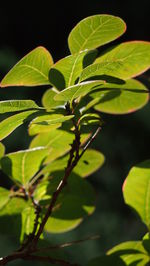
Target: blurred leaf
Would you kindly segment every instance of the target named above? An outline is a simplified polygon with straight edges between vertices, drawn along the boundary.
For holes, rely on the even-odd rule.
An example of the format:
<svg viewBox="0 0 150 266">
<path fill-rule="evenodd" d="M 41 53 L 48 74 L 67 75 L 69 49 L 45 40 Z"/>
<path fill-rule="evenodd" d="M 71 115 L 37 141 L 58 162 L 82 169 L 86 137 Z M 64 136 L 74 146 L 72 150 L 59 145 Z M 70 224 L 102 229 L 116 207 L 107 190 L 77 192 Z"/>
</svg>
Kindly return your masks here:
<svg viewBox="0 0 150 266">
<path fill-rule="evenodd" d="M 68 41 L 69 47 L 72 54 L 82 51 L 86 49 L 93 49 L 103 45 L 112 41 L 116 39 L 125 32 L 126 28 L 126 26 L 123 20 L 118 17 L 113 16 L 109 15 L 96 15 L 85 18 L 81 21 L 74 27 L 69 36 Z"/>
<path fill-rule="evenodd" d="M 74 115 L 66 116 L 65 116 L 61 114 L 57 114 L 51 113 L 53 114 L 48 114 L 39 116 L 32 120 L 30 124 L 29 125 L 29 134 L 31 135 L 40 134 L 38 133 L 50 132 L 48 131 L 53 130 L 61 126 L 62 122 L 64 122 L 69 120 L 74 117 L 72 116 Z"/>
<path fill-rule="evenodd" d="M 146 251 L 143 246 L 141 241 L 128 241 L 130 242 L 125 242 L 120 244 L 116 246 L 110 250 L 108 252 L 109 255 L 115 255 L 121 258 L 125 263 L 125 265 L 142 266 L 148 265 L 146 264 L 150 261 L 149 257 Z"/>
<path fill-rule="evenodd" d="M 143 222 L 147 225 L 148 229 L 150 229 L 150 196 L 149 198 L 150 192 L 150 160 L 147 160 L 137 165 L 131 169 L 127 177 L 123 186 L 123 193 L 125 201 L 125 203 L 129 205 L 135 209 L 140 216 Z"/>
<path fill-rule="evenodd" d="M 71 55 L 64 58 L 55 63 L 51 68 L 49 73 L 49 77 L 50 83 L 58 89 L 61 90 L 71 86 L 75 84 L 76 81 L 84 67 L 84 64 L 88 65 L 93 62 L 96 56 L 97 51 L 84 51 L 73 55 Z"/>
<path fill-rule="evenodd" d="M 91 260 L 87 265 L 88 266 L 123 266 L 127 265 L 118 257 L 113 255 L 106 256 L 108 255 L 104 255 L 104 256 L 99 257 Z"/>
<path fill-rule="evenodd" d="M 54 99 L 60 101 L 71 102 L 78 97 L 84 96 L 94 89 L 98 88 L 98 87 L 102 86 L 103 83 L 104 85 L 104 81 L 98 80 L 96 81 L 89 81 L 83 82 L 67 88 L 59 93 L 54 97 Z"/>
<path fill-rule="evenodd" d="M 55 102 L 54 97 L 60 92 L 58 91 L 54 88 L 50 88 L 52 89 L 48 89 L 44 94 L 42 98 L 42 103 L 44 107 L 48 110 L 49 110 L 53 108 L 57 108 L 59 106 L 64 105 L 64 104 L 63 100 L 62 102 L 60 101 L 56 101 Z"/>
<path fill-rule="evenodd" d="M 76 227 L 81 222 L 83 218 L 90 214 L 94 211 L 94 207 L 95 197 L 93 189 L 91 185 L 85 180 L 76 175 L 71 175 L 68 180 L 68 182 L 67 186 L 60 195 L 57 202 L 52 214 L 52 215 L 48 220 L 46 224 L 45 230 L 52 233 L 60 233 L 68 231 Z M 49 186 L 51 190 L 51 193 L 55 190 L 59 183 L 62 177 L 59 173 L 54 176 L 55 187 L 52 183 Z M 56 183 L 56 179 L 57 177 L 57 181 Z"/>
<path fill-rule="evenodd" d="M 99 78 L 100 80 L 102 75 L 107 75 L 126 80 L 139 75 L 147 70 L 150 66 L 150 43 L 148 42 L 138 41 L 135 41 L 131 42 L 123 43 L 119 45 L 118 45 L 114 48 L 110 48 L 105 54 L 96 59 L 96 60 L 94 64 L 89 66 L 83 70 L 81 74 L 80 81 L 83 81 L 90 78 L 98 76 L 98 80 Z"/>
<path fill-rule="evenodd" d="M 49 52 L 43 47 L 37 47 L 19 61 L 8 73 L 3 79 L 1 83 L 2 88 L 3 87 L 12 86 L 31 86 L 44 85 L 49 84 L 48 74 L 50 68 L 53 63 L 52 57 L 51 56 Z"/>
<path fill-rule="evenodd" d="M 10 191 L 2 187 L 0 187 L 0 210 L 7 204 L 10 199 L 9 197 L 10 195 Z"/>
<path fill-rule="evenodd" d="M 0 141 L 0 158 L 4 156 L 5 152 L 5 147 Z"/>
<path fill-rule="evenodd" d="M 31 111 L 27 111 L 11 116 L 0 122 L 0 140 L 4 139 L 5 138 L 13 132 L 14 130 L 25 122 L 29 120 L 32 116 L 32 114 L 34 114 L 38 113 L 37 110 L 33 110 Z"/>
<path fill-rule="evenodd" d="M 0 101 L 0 114 L 4 113 L 20 111 L 31 109 L 43 109 L 37 105 L 34 101 L 30 100 L 9 100 L 7 101 Z"/>
<path fill-rule="evenodd" d="M 109 83 L 105 85 L 100 89 L 90 94 L 91 97 L 95 99 L 95 102 L 93 102 L 94 108 L 98 111 L 106 113 L 115 114 L 124 114 L 133 112 L 143 107 L 148 102 L 149 98 L 149 94 L 147 89 L 143 84 L 136 80 L 132 79 L 127 81 L 126 80 L 125 84 L 113 84 Z"/>
<path fill-rule="evenodd" d="M 20 151 L 8 154 L 3 157 L 0 162 L 1 164 L 2 171 L 6 174 L 13 180 L 22 185 L 27 186 L 29 181 L 36 173 L 40 168 L 42 162 L 48 153 L 47 149 L 43 147 L 39 147 L 31 149 Z"/>
</svg>

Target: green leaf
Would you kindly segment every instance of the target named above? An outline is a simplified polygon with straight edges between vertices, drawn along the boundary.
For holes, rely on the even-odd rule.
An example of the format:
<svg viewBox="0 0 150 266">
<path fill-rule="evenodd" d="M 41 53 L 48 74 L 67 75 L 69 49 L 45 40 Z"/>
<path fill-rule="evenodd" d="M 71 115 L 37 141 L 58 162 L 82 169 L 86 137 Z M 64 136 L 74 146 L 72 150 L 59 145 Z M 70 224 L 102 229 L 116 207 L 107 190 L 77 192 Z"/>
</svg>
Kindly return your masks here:
<svg viewBox="0 0 150 266">
<path fill-rule="evenodd" d="M 91 78 L 94 76 L 98 76 L 107 75 L 126 80 L 139 75 L 147 70 L 150 66 L 150 42 L 136 41 L 132 41 L 134 42 L 121 43 L 123 44 L 118 45 L 114 48 L 109 49 L 109 50 L 97 59 L 96 58 L 95 64 L 89 66 L 83 70 L 81 74 L 80 81 L 87 80 L 85 79 Z M 101 76 L 97 78 L 101 79 Z"/>
<path fill-rule="evenodd" d="M 56 90 L 58 89 L 52 88 L 50 89 L 48 89 L 44 94 L 42 98 L 42 103 L 44 107 L 48 110 L 50 110 L 54 108 L 58 108 L 56 107 L 64 105 L 64 102 L 62 101 L 63 102 L 59 101 L 55 101 L 54 97 L 60 92 Z"/>
<path fill-rule="evenodd" d="M 80 176 L 82 177 L 86 177 L 90 175 L 99 169 L 103 164 L 105 159 L 103 154 L 98 151 L 97 151 L 93 149 L 88 149 L 83 155 L 79 161 L 77 165 L 74 169 L 73 172 L 74 172 Z"/>
<path fill-rule="evenodd" d="M 37 110 L 33 110 L 31 111 L 26 111 L 18 114 L 12 115 L 14 116 L 9 117 L 4 120 L 0 122 L 0 140 L 4 139 L 5 138 L 13 132 L 14 130 L 25 122 L 31 119 L 33 119 L 34 115 L 38 113 Z"/>
<path fill-rule="evenodd" d="M 140 216 L 143 222 L 147 225 L 148 229 L 150 229 L 150 160 L 147 160 L 137 165 L 131 169 L 127 177 L 123 186 L 123 193 L 125 201 L 125 203 L 129 205 L 137 211 L 137 212 Z"/>
<path fill-rule="evenodd" d="M 32 135 L 33 135 L 45 132 L 49 132 L 49 131 L 57 128 L 61 126 L 62 123 L 71 119 L 74 117 L 73 115 L 65 116 L 61 114 L 56 114 L 52 113 L 52 114 L 43 115 L 39 116 L 32 120 L 29 126 L 29 134 Z"/>
<path fill-rule="evenodd" d="M 69 36 L 68 41 L 69 47 L 72 54 L 77 53 L 86 49 L 93 49 L 103 45 L 110 42 L 114 40 L 124 33 L 126 29 L 126 26 L 123 20 L 118 17 L 113 16 L 109 15 L 96 15 L 85 18 L 81 21 L 74 27 Z"/>
<path fill-rule="evenodd" d="M 67 102 L 67 101 L 71 102 L 78 97 L 84 96 L 90 92 L 91 91 L 96 89 L 97 88 L 101 87 L 104 83 L 104 81 L 98 80 L 96 81 L 88 81 L 77 84 L 67 88 L 59 93 L 54 97 L 54 99 L 59 101 L 63 101 Z"/>
<path fill-rule="evenodd" d="M 7 204 L 10 199 L 10 191 L 2 187 L 0 187 L 0 211 L 4 206 L 5 208 L 6 203 Z"/>
<path fill-rule="evenodd" d="M 0 101 L 0 114 L 4 113 L 20 111 L 31 109 L 37 109 L 35 110 L 42 109 L 42 108 L 37 105 L 34 101 L 30 100 L 8 100 L 6 101 Z"/>
<path fill-rule="evenodd" d="M 16 152 L 8 154 L 3 157 L 0 162 L 1 164 L 2 171 L 18 184 L 22 185 L 27 186 L 30 180 L 36 173 L 40 168 L 42 162 L 48 153 L 47 149 L 43 147 L 39 147 L 31 149 Z"/>
<path fill-rule="evenodd" d="M 33 230 L 34 226 L 34 222 L 36 217 L 34 208 L 32 207 L 34 206 L 29 206 L 24 209 L 23 210 L 21 214 L 22 220 L 21 219 L 22 223 L 21 231 L 20 240 L 22 242 L 24 240 L 25 236 L 31 234 Z"/>
<path fill-rule="evenodd" d="M 91 260 L 87 265 L 88 266 L 125 266 L 126 264 L 118 257 L 113 255 L 109 255 L 109 256 L 104 255 L 104 256 L 99 257 Z"/>
<path fill-rule="evenodd" d="M 148 253 L 146 251 L 143 246 L 141 241 L 128 241 L 130 242 L 125 242 L 120 244 L 116 246 L 110 250 L 108 252 L 109 255 L 115 255 L 121 258 L 125 263 L 125 265 L 130 265 L 145 266 L 150 261 Z"/>
<path fill-rule="evenodd" d="M 76 81 L 84 67 L 93 62 L 96 56 L 97 52 L 95 50 L 93 51 L 85 51 L 78 53 L 77 54 L 68 56 L 60 60 L 53 65 L 50 70 L 49 75 L 49 79 L 51 84 L 60 90 L 64 89 L 71 86 L 75 84 Z"/>
<path fill-rule="evenodd" d="M 3 234 L 8 235 L 9 237 L 12 235 L 18 238 L 20 237 L 21 227 L 21 214 L 24 208 L 26 208 L 27 204 L 28 203 L 24 200 L 20 198 L 10 198 L 10 199 L 4 207 L 0 209 L 0 233 Z"/>
<path fill-rule="evenodd" d="M 100 89 L 90 94 L 91 97 L 94 98 L 95 102 L 93 102 L 94 108 L 98 111 L 106 113 L 115 114 L 124 114 L 133 112 L 141 108 L 145 105 L 146 105 L 149 99 L 149 94 L 147 89 L 143 84 L 136 80 L 132 79 L 127 81 L 123 84 L 113 84 L 109 83 L 105 85 Z"/>
<path fill-rule="evenodd" d="M 91 185 L 85 180 L 76 175 L 71 175 L 68 180 L 68 185 L 60 195 L 53 211 L 52 215 L 48 220 L 46 224 L 45 230 L 52 233 L 60 233 L 65 232 L 71 230 L 77 226 L 79 224 L 80 224 L 84 217 L 85 217 L 90 214 L 94 211 L 95 194 Z M 59 183 L 61 179 L 60 177 L 60 173 L 56 173 L 56 175 L 53 179 L 56 185 L 50 184 L 51 192 L 51 193 L 55 190 Z M 56 183 L 56 179 L 57 177 L 57 181 Z"/>
<path fill-rule="evenodd" d="M 14 86 L 30 86 L 45 85 L 49 84 L 49 80 L 48 76 L 50 68 L 53 63 L 52 57 L 51 56 L 49 52 L 43 47 L 37 47 L 19 61 L 8 73 L 3 79 L 1 83 L 1 87 Z"/>
<path fill-rule="evenodd" d="M 99 115 L 100 114 L 90 113 L 85 113 L 87 114 L 82 115 L 80 119 L 80 125 L 84 125 L 95 124 L 99 124 L 100 126 L 101 122 L 101 119 Z"/>
<path fill-rule="evenodd" d="M 5 152 L 5 147 L 0 141 L 0 158 L 4 156 Z"/>
<path fill-rule="evenodd" d="M 81 177 L 85 177 L 90 175 L 94 172 L 98 170 L 103 164 L 104 162 L 104 158 L 103 154 L 98 151 L 92 149 L 88 149 L 84 154 L 79 161 L 77 165 L 72 171 Z M 54 161 L 47 165 L 43 168 L 43 172 L 44 174 L 49 173 L 49 175 L 53 172 L 57 170 L 62 170 L 67 166 L 67 162 L 69 158 L 68 155 L 64 157 Z"/>
<path fill-rule="evenodd" d="M 49 150 L 49 154 L 45 162 L 47 163 L 54 160 L 59 157 L 63 155 L 69 151 L 71 147 L 70 145 L 73 141 L 74 137 L 74 134 L 68 131 L 60 130 L 61 129 L 57 129 L 49 132 L 39 134 L 32 140 L 30 144 L 30 148 L 33 148 L 39 146 L 43 146 L 48 148 Z"/>
</svg>

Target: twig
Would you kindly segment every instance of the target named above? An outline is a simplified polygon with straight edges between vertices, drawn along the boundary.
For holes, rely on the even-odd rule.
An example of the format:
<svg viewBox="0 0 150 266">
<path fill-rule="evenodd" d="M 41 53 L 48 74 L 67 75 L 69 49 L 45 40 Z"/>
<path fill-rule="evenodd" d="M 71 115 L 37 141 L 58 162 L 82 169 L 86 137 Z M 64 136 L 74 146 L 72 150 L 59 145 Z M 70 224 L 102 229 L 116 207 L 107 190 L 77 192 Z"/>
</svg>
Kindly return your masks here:
<svg viewBox="0 0 150 266">
<path fill-rule="evenodd" d="M 86 241 L 95 240 L 100 238 L 100 236 L 96 235 L 97 236 L 92 236 L 82 239 L 69 242 L 63 243 L 64 244 L 59 244 L 54 246 L 50 246 L 42 248 L 36 249 L 34 252 L 33 250 L 33 254 L 35 252 L 39 252 L 54 249 L 59 249 L 69 247 L 73 245 L 79 244 Z"/>
</svg>

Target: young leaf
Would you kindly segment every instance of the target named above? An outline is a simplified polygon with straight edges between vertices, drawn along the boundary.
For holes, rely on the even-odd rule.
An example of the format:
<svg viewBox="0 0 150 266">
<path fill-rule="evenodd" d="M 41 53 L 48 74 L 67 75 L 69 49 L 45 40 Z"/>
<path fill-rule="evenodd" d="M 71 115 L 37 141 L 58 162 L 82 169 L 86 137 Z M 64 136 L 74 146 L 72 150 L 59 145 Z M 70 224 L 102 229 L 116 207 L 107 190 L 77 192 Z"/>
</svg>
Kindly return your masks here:
<svg viewBox="0 0 150 266">
<path fill-rule="evenodd" d="M 7 204 L 10 199 L 10 191 L 2 187 L 0 187 L 0 210 Z"/>
<path fill-rule="evenodd" d="M 62 102 L 60 101 L 55 101 L 54 97 L 60 92 L 57 89 L 53 88 L 49 89 L 44 93 L 44 94 L 42 98 L 42 103 L 44 107 L 48 110 L 50 110 L 54 108 L 56 108 L 65 104 L 64 103 L 62 100 Z"/>
<path fill-rule="evenodd" d="M 123 186 L 123 196 L 124 194 L 125 203 L 129 205 L 135 209 L 140 216 L 143 222 L 147 225 L 148 229 L 150 229 L 150 196 L 149 198 L 150 192 L 150 185 L 149 187 L 150 181 L 150 160 L 147 160 L 137 165 L 131 169 L 127 177 Z"/>
<path fill-rule="evenodd" d="M 98 66 L 102 66 L 102 62 L 103 63 L 108 63 L 108 72 L 105 74 L 110 74 L 111 76 L 111 70 L 112 72 L 112 76 L 113 76 L 124 79 L 125 80 L 136 76 L 146 71 L 150 66 L 150 42 L 138 41 L 133 41 L 129 42 L 126 42 L 118 45 L 108 50 L 102 55 L 98 58 L 96 59 L 95 63 L 99 63 L 100 65 Z M 103 70 L 103 66 L 102 69 L 99 69 L 101 74 Z M 99 75 L 97 71 L 97 74 L 95 75 Z M 107 64 L 106 65 L 106 70 L 107 68 Z"/>
<path fill-rule="evenodd" d="M 53 211 L 52 215 L 48 220 L 46 224 L 45 230 L 52 233 L 60 233 L 65 232 L 71 230 L 77 226 L 79 224 L 80 224 L 84 217 L 94 212 L 94 205 L 95 197 L 94 192 L 92 186 L 85 180 L 76 175 L 71 175 L 68 180 L 68 184 L 66 188 L 60 195 L 55 208 Z M 58 185 L 60 181 L 60 174 L 56 172 L 56 176 L 54 178 L 56 184 L 56 177 L 57 179 L 57 184 L 55 185 Z M 51 190 L 56 188 L 50 184 Z"/>
<path fill-rule="evenodd" d="M 54 97 L 54 99 L 59 101 L 63 101 L 67 102 L 67 101 L 71 102 L 78 97 L 82 97 L 89 93 L 91 91 L 96 89 L 97 88 L 101 87 L 105 82 L 100 80 L 95 80 L 97 81 L 88 81 L 77 84 L 67 88 L 59 93 Z"/>
<path fill-rule="evenodd" d="M 47 155 L 49 151 L 45 148 L 41 147 L 37 147 L 37 148 L 30 149 L 12 153 L 6 155 L 2 158 L 0 162 L 1 166 L 3 172 L 9 176 L 12 180 L 16 181 L 17 184 L 21 184 L 22 185 L 27 186 L 30 180 L 36 173 L 40 168 L 41 164 L 43 160 Z"/>
<path fill-rule="evenodd" d="M 14 86 L 32 86 L 45 85 L 50 84 L 48 76 L 50 68 L 53 63 L 52 57 L 51 56 L 49 52 L 43 47 L 37 47 L 19 61 L 8 73 L 3 79 L 1 83 L 1 87 Z"/>
<path fill-rule="evenodd" d="M 0 101 L 0 114 L 4 113 L 20 111 L 32 109 L 37 109 L 35 110 L 42 109 L 42 108 L 37 105 L 34 101 L 30 100 L 8 100 L 6 101 Z"/>
<path fill-rule="evenodd" d="M 52 114 L 54 113 L 50 114 L 39 116 L 31 121 L 31 122 L 29 126 L 29 134 L 32 135 L 33 135 L 45 132 L 49 132 L 49 131 L 57 128 L 61 126 L 62 123 L 71 119 L 75 116 L 71 115 L 67 116 L 63 116 L 62 114 Z"/>
<path fill-rule="evenodd" d="M 126 29 L 126 26 L 123 20 L 118 17 L 113 16 L 109 15 L 96 15 L 85 18 L 81 21 L 74 27 L 69 36 L 68 40 L 69 48 L 72 54 L 77 53 L 86 49 L 93 49 L 103 45 L 110 42 L 114 40 L 124 33 Z"/>
<path fill-rule="evenodd" d="M 76 81 L 84 67 L 93 62 L 96 56 L 97 52 L 94 50 L 90 51 L 85 51 L 78 53 L 77 54 L 68 56 L 60 60 L 54 64 L 51 68 L 49 73 L 49 77 L 50 83 L 58 89 L 61 90 L 71 86 L 74 85 Z"/>
<path fill-rule="evenodd" d="M 4 139 L 6 137 L 14 131 L 14 130 L 25 122 L 34 117 L 35 116 L 33 115 L 38 113 L 37 110 L 33 110 L 31 111 L 26 111 L 18 114 L 12 115 L 14 116 L 9 117 L 4 120 L 0 122 L 0 140 Z"/>
<path fill-rule="evenodd" d="M 144 248 L 141 241 L 129 241 L 120 244 L 116 246 L 107 252 L 108 255 L 115 255 L 119 257 L 124 261 L 125 265 L 134 265 L 145 266 L 150 261 L 149 256 L 147 252 Z"/>
<path fill-rule="evenodd" d="M 91 93 L 90 95 L 95 101 L 94 103 L 93 101 L 94 108 L 98 111 L 106 113 L 115 114 L 124 114 L 133 112 L 141 108 L 145 105 L 146 105 L 149 99 L 149 94 L 147 89 L 143 84 L 136 80 L 132 79 L 131 80 L 127 80 L 124 84 L 117 84 L 107 83 L 106 85 L 102 86 L 102 88 L 96 91 Z"/>
</svg>

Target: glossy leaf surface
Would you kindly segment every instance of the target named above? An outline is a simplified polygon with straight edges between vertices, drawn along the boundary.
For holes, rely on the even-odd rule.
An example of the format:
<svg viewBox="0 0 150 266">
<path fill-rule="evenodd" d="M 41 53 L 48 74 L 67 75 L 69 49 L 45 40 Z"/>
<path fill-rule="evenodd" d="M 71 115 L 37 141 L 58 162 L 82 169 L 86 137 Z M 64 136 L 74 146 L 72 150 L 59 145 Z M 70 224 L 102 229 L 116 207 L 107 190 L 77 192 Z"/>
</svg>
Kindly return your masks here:
<svg viewBox="0 0 150 266">
<path fill-rule="evenodd" d="M 37 109 L 35 110 L 41 109 L 34 101 L 30 100 L 9 100 L 7 101 L 0 101 L 0 114 L 4 113 L 20 111 L 31 109 Z"/>
</svg>

